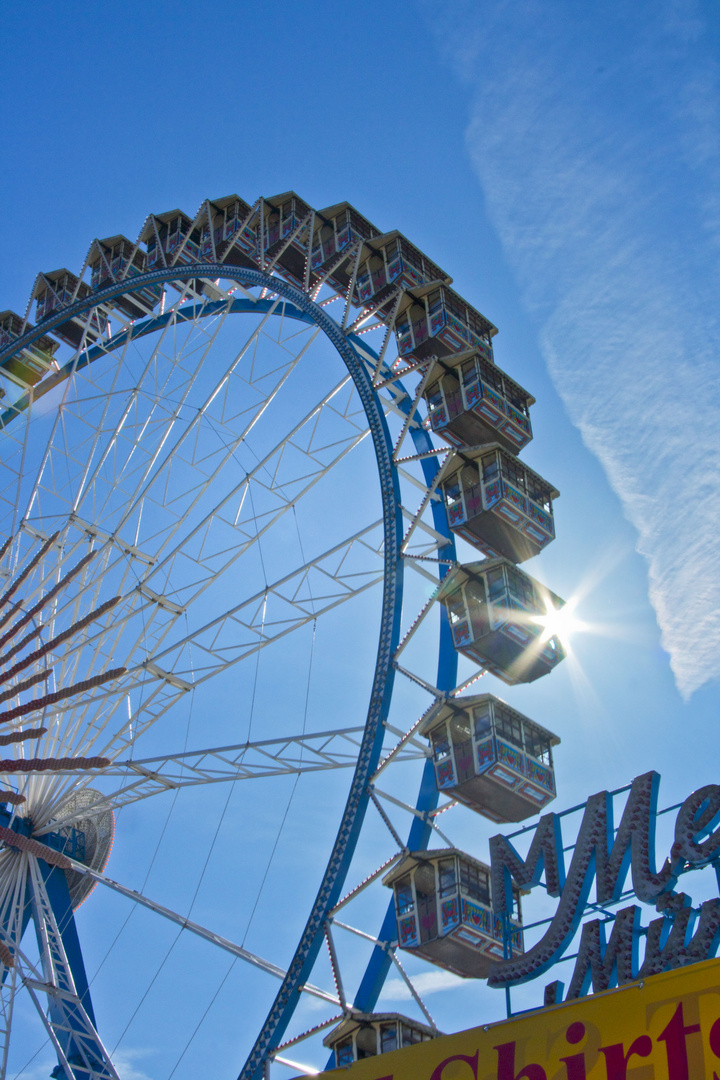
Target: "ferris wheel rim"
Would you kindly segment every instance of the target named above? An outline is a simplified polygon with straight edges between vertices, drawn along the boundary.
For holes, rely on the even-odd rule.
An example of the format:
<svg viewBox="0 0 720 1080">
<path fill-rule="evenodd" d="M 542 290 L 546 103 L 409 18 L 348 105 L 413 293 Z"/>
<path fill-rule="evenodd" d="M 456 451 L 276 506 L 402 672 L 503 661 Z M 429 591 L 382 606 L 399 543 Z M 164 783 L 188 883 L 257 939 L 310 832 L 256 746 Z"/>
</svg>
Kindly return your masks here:
<svg viewBox="0 0 720 1080">
<path fill-rule="evenodd" d="M 385 570 L 377 655 L 364 734 L 355 774 L 328 865 L 300 945 L 277 1000 L 284 996 L 285 1006 L 305 977 L 313 943 L 321 944 L 322 928 L 317 905 L 326 910 L 341 888 L 353 850 L 348 846 L 354 829 L 357 836 L 370 796 L 365 790 L 368 777 L 378 762 L 382 741 L 382 717 L 387 715 L 393 682 L 392 657 L 399 641 L 403 560 L 399 553 L 402 536 L 399 484 L 385 416 L 360 354 L 372 352 L 353 335 L 348 334 L 300 289 L 269 273 L 218 263 L 195 263 L 147 272 L 121 284 L 94 292 L 92 296 L 68 306 L 16 341 L 10 349 L 0 351 L 0 361 L 76 314 L 87 312 L 116 297 L 148 286 L 202 278 L 220 278 L 264 289 L 281 298 L 285 314 L 319 327 L 345 362 L 361 401 L 370 426 L 380 480 L 385 540 Z M 257 302 L 235 300 L 206 305 L 206 312 L 237 309 L 261 311 L 278 302 L 266 299 L 259 308 Z M 266 1022 L 256 1045 L 256 1051 L 262 1039 L 261 1067 L 279 1026 L 275 1022 L 271 1035 Z M 119 347 L 120 339 L 116 343 L 84 349 L 86 363 Z M 157 315 L 133 325 L 137 333 L 150 333 L 160 326 Z M 255 1071 L 252 1052 L 242 1075 L 250 1075 Z M 298 960 L 304 937 L 310 934 L 309 950 Z M 175 309 L 176 315 L 191 311 L 192 301 L 188 301 L 188 308 Z M 0 423 L 3 428 L 10 420 L 7 410 Z M 18 402 L 11 411 L 18 416 Z M 352 822 L 358 817 L 357 830 Z M 286 310 L 291 304 L 297 311 Z M 28 404 L 34 395 L 30 390 Z"/>
</svg>

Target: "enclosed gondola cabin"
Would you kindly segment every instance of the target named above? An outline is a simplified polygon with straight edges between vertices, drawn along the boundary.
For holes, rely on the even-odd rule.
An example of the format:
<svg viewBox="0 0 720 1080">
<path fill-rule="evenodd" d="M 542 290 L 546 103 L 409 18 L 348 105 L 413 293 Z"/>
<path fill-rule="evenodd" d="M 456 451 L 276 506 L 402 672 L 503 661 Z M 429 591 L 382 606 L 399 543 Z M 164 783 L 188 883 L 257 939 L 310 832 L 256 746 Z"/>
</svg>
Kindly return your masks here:
<svg viewBox="0 0 720 1080">
<path fill-rule="evenodd" d="M 194 263 L 200 261 L 200 229 L 193 226 L 193 222 L 182 210 L 176 209 L 157 215 L 150 215 L 140 235 L 140 241 L 145 243 L 147 248 L 147 266 L 149 270 L 180 264 Z"/>
<path fill-rule="evenodd" d="M 472 446 L 496 441 L 512 453 L 518 453 L 533 438 L 529 410 L 536 400 L 483 354 L 475 350 L 466 350 L 433 363 L 423 395 L 427 404 L 429 423 L 433 431 L 454 445 Z"/>
<path fill-rule="evenodd" d="M 399 947 L 463 977 L 486 978 L 494 962 L 509 956 L 518 956 L 524 952 L 519 891 L 513 886 L 513 913 L 508 918 L 505 938 L 502 918 L 492 912 L 489 867 L 454 848 L 411 852 L 404 856 L 383 879 L 383 883 L 393 888 Z"/>
<path fill-rule="evenodd" d="M 395 327 L 400 355 L 406 357 L 411 355 L 420 360 L 436 356 L 441 358 L 470 349 L 478 351 L 488 360 L 492 360 L 492 338 L 497 332 L 497 328 L 453 290 L 438 281 L 407 291 L 402 299 L 396 319 Z"/>
<path fill-rule="evenodd" d="M 342 292 L 348 289 L 352 273 L 352 266 L 348 256 L 349 251 L 356 242 L 370 239 L 380 235 L 380 231 L 347 202 L 343 202 L 316 212 L 311 254 L 311 269 L 316 280 L 329 272 L 328 281 Z"/>
<path fill-rule="evenodd" d="M 125 236 L 118 235 L 94 241 L 88 257 L 88 263 L 91 273 L 91 289 L 96 291 L 123 281 L 128 281 L 147 270 L 147 254 Z M 106 306 L 120 309 L 132 319 L 144 317 L 157 306 L 161 298 L 162 290 L 160 286 L 147 286 L 141 290 L 125 293 L 108 302 Z"/>
<path fill-rule="evenodd" d="M 518 822 L 536 814 L 556 796 L 552 750 L 560 741 L 558 737 L 491 694 L 450 699 L 433 706 L 418 730 L 429 739 L 432 749 L 437 789 L 496 823 Z"/>
<path fill-rule="evenodd" d="M 208 221 L 202 223 L 200 239 L 200 255 L 202 260 L 226 262 L 231 265 L 239 265 L 247 267 L 257 267 L 257 216 L 255 222 L 249 221 L 252 207 L 237 195 L 233 194 L 209 202 Z"/>
<path fill-rule="evenodd" d="M 24 389 L 37 384 L 47 372 L 53 369 L 53 354 L 58 350 L 59 344 L 44 334 L 24 348 L 1 362 L 0 371 L 14 383 Z M 31 324 L 24 325 L 22 317 L 11 311 L 0 312 L 0 351 L 4 349 L 24 333 L 33 329 Z"/>
<path fill-rule="evenodd" d="M 308 221 L 312 208 L 293 192 L 288 192 L 263 200 L 265 247 L 265 264 L 276 262 L 298 285 L 304 282 L 305 269 L 309 243 L 309 228 L 298 228 L 302 223 Z"/>
<path fill-rule="evenodd" d="M 39 323 L 51 317 L 74 302 L 88 298 L 92 292 L 90 286 L 66 269 L 66 268 L 39 274 L 33 290 L 32 297 L 36 302 L 36 321 Z M 105 311 L 100 306 L 74 316 L 52 328 L 51 333 L 74 348 L 94 343 L 107 327 L 107 319 Z"/>
<path fill-rule="evenodd" d="M 439 1034 L 424 1024 L 397 1013 L 379 1013 L 369 1014 L 356 1012 L 347 1017 L 323 1039 L 323 1044 L 334 1052 L 336 1068 L 347 1067 L 356 1061 L 428 1041 Z"/>
<path fill-rule="evenodd" d="M 394 293 L 397 288 L 405 289 L 417 287 L 433 281 L 441 281 L 448 285 L 452 284 L 452 278 L 427 258 L 422 251 L 409 242 L 399 231 L 395 230 L 366 241 L 361 248 L 353 297 L 353 301 L 357 306 L 379 303 L 388 292 Z"/>
<path fill-rule="evenodd" d="M 508 684 L 528 683 L 550 672 L 566 654 L 557 634 L 548 634 L 547 617 L 564 605 L 563 601 L 508 560 L 497 558 L 454 567 L 445 577 L 435 596 L 445 604 L 455 649 L 482 666 Z"/>
<path fill-rule="evenodd" d="M 498 444 L 492 444 L 452 453 L 442 467 L 440 484 L 451 529 L 489 557 L 503 556 L 517 564 L 538 554 L 555 538 L 553 500 L 559 497 L 559 492 L 549 483 Z"/>
</svg>

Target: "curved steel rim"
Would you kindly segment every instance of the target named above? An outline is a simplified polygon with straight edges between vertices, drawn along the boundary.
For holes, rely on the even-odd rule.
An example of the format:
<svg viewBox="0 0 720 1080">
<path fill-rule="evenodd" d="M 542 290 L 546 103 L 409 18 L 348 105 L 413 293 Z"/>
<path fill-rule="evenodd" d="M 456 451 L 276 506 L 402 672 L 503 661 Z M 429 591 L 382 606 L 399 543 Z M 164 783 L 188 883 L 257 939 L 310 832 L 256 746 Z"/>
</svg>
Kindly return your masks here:
<svg viewBox="0 0 720 1080">
<path fill-rule="evenodd" d="M 300 941 L 273 1006 L 240 1075 L 244 1080 L 261 1075 L 269 1051 L 282 1035 L 292 1015 L 303 983 L 307 980 L 322 944 L 324 919 L 340 894 L 358 839 L 369 800 L 368 781 L 379 761 L 384 733 L 383 723 L 388 715 L 394 679 L 392 658 L 399 642 L 402 601 L 403 561 L 400 555 L 402 524 L 400 489 L 387 422 L 360 351 L 326 312 L 292 284 L 262 271 L 211 263 L 197 263 L 147 272 L 119 285 L 112 285 L 66 307 L 0 351 L 0 362 L 65 322 L 119 296 L 157 284 L 201 278 L 221 278 L 252 287 L 263 288 L 284 299 L 278 313 L 317 325 L 344 361 L 358 393 L 368 421 L 379 472 L 384 532 L 384 583 L 378 650 L 365 729 L 352 782 L 337 834 L 323 878 Z M 5 426 L 36 398 L 69 376 L 75 370 L 115 350 L 130 335 L 153 332 L 166 317 L 149 316 L 101 347 L 86 347 L 69 365 L 24 396 L 0 416 L 0 428 Z M 204 306 L 208 315 L 221 310 L 268 311 L 277 301 L 232 301 L 211 302 Z M 373 355 L 363 342 L 362 353 Z M 167 313 L 167 318 L 178 317 L 178 311 Z"/>
</svg>

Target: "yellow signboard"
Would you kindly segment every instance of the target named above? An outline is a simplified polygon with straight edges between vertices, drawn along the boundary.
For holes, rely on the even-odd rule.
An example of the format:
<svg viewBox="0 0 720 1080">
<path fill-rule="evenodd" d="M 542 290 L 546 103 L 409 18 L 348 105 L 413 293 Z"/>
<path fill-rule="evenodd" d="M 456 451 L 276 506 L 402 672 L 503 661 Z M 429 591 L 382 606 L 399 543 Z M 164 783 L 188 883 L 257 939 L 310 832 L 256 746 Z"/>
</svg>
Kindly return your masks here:
<svg viewBox="0 0 720 1080">
<path fill-rule="evenodd" d="M 355 1063 L 348 1069 L 321 1075 L 350 1080 L 720 1080 L 720 960 L 709 960 L 612 990 L 510 1020 L 447 1036 Z"/>
</svg>

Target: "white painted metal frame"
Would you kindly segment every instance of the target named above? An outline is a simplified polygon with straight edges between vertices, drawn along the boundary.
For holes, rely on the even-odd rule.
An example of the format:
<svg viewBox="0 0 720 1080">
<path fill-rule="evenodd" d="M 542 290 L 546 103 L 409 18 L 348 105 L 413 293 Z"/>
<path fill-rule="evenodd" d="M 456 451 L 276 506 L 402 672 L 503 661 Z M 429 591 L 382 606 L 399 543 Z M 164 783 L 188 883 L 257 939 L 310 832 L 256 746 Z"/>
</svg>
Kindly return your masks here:
<svg viewBox="0 0 720 1080">
<path fill-rule="evenodd" d="M 121 691 L 101 687 L 80 705 L 69 703 L 54 710 L 65 726 L 50 733 L 35 750 L 48 754 L 100 752 L 114 759 L 105 776 L 124 778 L 122 787 L 106 794 L 89 812 L 120 807 L 169 789 L 291 773 L 324 771 L 352 765 L 357 729 L 341 729 L 124 762 L 118 759 L 188 691 L 380 582 L 382 575 L 382 535 L 376 521 L 174 641 L 171 634 L 194 603 L 366 437 L 342 380 L 301 418 L 184 536 L 181 530 L 279 394 L 313 342 L 294 329 L 281 344 L 301 338 L 257 404 L 186 499 L 170 512 L 160 540 L 148 551 L 139 536 L 141 506 L 151 495 L 159 470 L 171 474 L 173 464 L 192 443 L 195 433 L 268 328 L 279 297 L 207 393 L 195 419 L 183 426 L 180 420 L 223 328 L 236 288 L 225 291 L 214 285 L 213 300 L 200 297 L 189 282 L 184 284 L 143 366 L 140 383 L 166 367 L 144 414 L 137 408 L 139 393 L 116 415 L 111 406 L 122 391 L 120 372 L 135 347 L 130 321 L 114 310 L 113 318 L 129 330 L 120 351 L 107 341 L 108 362 L 117 366 L 110 386 L 98 397 L 85 448 L 61 441 L 70 409 L 70 379 L 63 389 L 64 413 L 58 413 L 48 443 L 58 437 L 60 453 L 47 452 L 38 470 L 39 480 L 21 518 L 13 517 L 17 551 L 8 579 L 48 533 L 32 524 L 37 504 L 51 503 L 50 518 L 62 522 L 61 512 L 52 513 L 58 458 L 80 475 L 73 499 L 66 499 L 66 523 L 51 555 L 36 577 L 33 595 L 40 597 L 91 544 L 96 554 L 69 596 L 58 596 L 46 621 L 48 629 L 77 618 L 104 598 L 97 577 L 119 590 L 124 602 L 67 648 L 53 685 L 107 669 L 121 650 L 127 669 Z M 402 509 L 409 524 L 404 543 L 408 564 L 424 578 L 432 577 L 416 560 L 436 557 L 445 542 L 426 516 L 437 485 L 427 486 L 413 468 L 420 456 L 398 457 L 416 417 L 425 379 L 415 387 L 409 413 L 399 406 L 405 394 L 384 359 L 392 331 L 391 325 L 373 324 L 382 330 L 380 357 L 373 369 L 389 413 L 401 424 L 394 451 L 407 490 L 421 491 L 420 509 Z M 137 470 L 123 496 L 123 512 L 106 528 L 84 510 L 86 493 L 96 488 L 111 517 L 115 490 L 103 480 L 103 470 L 129 429 L 134 456 L 170 397 L 173 408 L 164 411 L 167 433 Z M 283 969 L 98 872 L 74 862 L 73 868 L 270 974 L 283 978 Z M 70 791 L 86 782 L 70 770 L 28 776 L 23 789 L 37 806 L 38 835 L 52 831 L 54 818 Z M 229 524 L 245 537 L 230 553 L 218 545 L 203 552 L 181 590 L 164 591 L 158 583 L 170 578 L 188 543 Z M 23 502 L 20 493 L 32 435 L 29 409 L 5 433 L 15 447 L 14 476 L 0 494 L 12 511 Z M 313 291 L 323 305 L 343 302 L 342 323 L 347 332 L 359 332 L 375 311 L 371 304 L 350 323 L 349 302 L 325 284 L 335 266 L 347 258 L 347 251 L 329 267 Z M 306 984 L 303 990 L 346 1012 L 348 1008 L 330 920 L 325 928 L 337 993 Z M 427 754 L 427 748 L 412 737 L 415 725 L 400 737 L 380 766 Z M 190 300 L 199 300 L 193 320 L 194 344 L 177 354 L 180 308 Z M 396 843 L 400 837 L 377 797 L 406 812 L 417 813 L 402 800 L 376 788 L 372 797 Z M 251 502 L 253 490 L 275 499 L 272 509 L 240 519 L 230 512 Z M 51 928 L 46 953 L 57 968 L 57 999 L 73 991 L 62 983 L 65 969 Z M 312 441 L 328 415 L 346 431 L 331 447 Z M 283 480 L 283 459 L 295 450 L 305 454 L 307 472 Z M 36 1002 L 40 983 L 25 957 L 16 969 Z M 337 905 L 343 906 L 363 893 L 395 861 L 396 854 Z M 433 1020 L 390 945 L 393 961 L 431 1026 Z M 42 924 L 48 923 L 36 867 L 31 877 Z M 127 694 L 145 695 L 126 721 L 119 716 Z M 302 1040 L 302 1034 L 278 1047 L 276 1061 L 305 1070 L 279 1053 Z M 220 295 L 228 297 L 226 310 L 205 316 Z M 298 226 L 287 242 L 313 227 L 312 215 Z M 373 936 L 348 924 L 334 923 L 372 942 Z M 258 202 L 247 219 L 256 216 L 262 234 L 264 215 Z M 2 1003 L 9 1030 L 13 992 Z M 92 379 L 92 371 L 75 369 L 74 381 Z M 135 543 L 120 534 L 130 523 L 136 531 Z M 358 244 L 350 251 L 356 277 L 360 250 Z M 247 764 L 249 751 L 258 753 L 258 762 Z M 332 1023 L 331 1019 L 313 1027 L 310 1035 Z M 78 404 L 75 418 L 82 422 L 84 405 Z M 365 561 L 359 571 L 355 559 L 359 552 Z M 82 668 L 89 652 L 93 667 Z M 88 1076 L 115 1076 L 111 1070 Z"/>
</svg>

